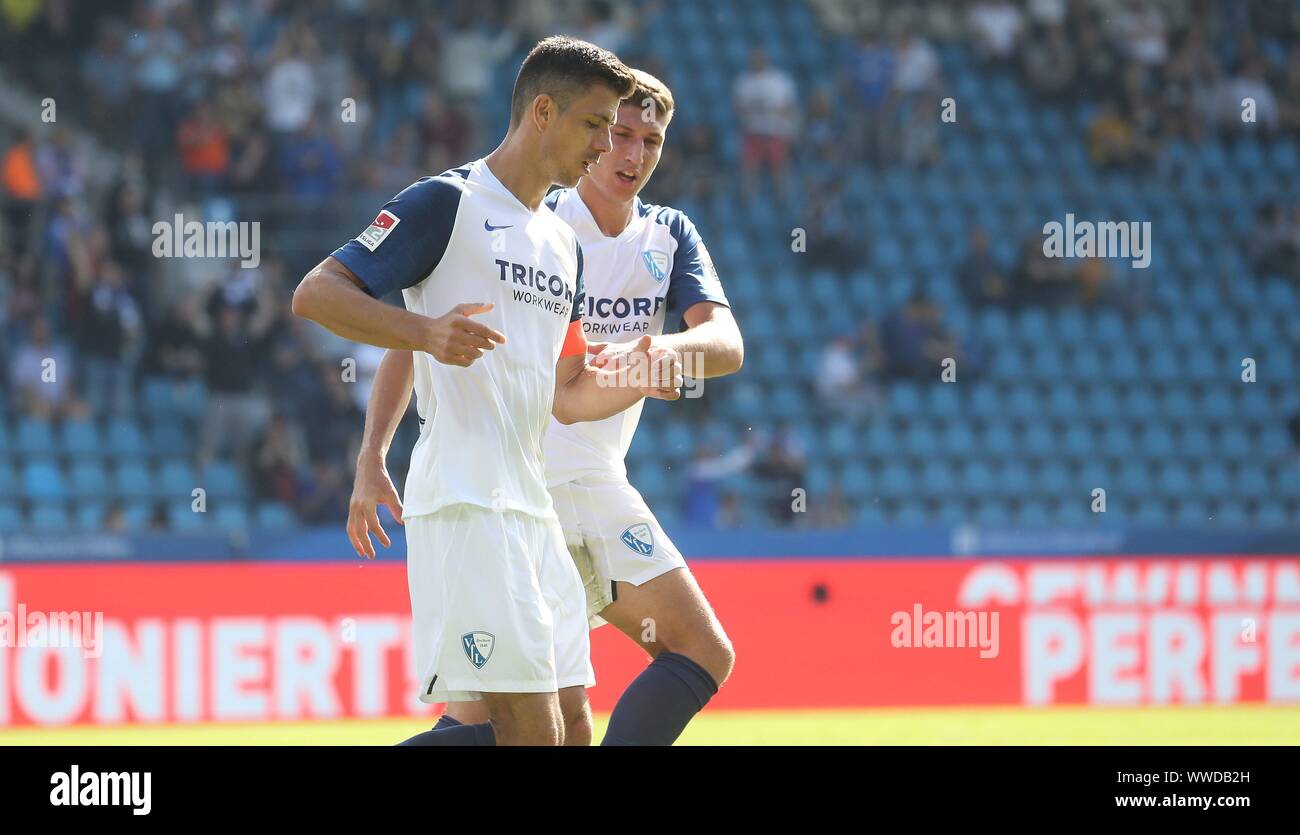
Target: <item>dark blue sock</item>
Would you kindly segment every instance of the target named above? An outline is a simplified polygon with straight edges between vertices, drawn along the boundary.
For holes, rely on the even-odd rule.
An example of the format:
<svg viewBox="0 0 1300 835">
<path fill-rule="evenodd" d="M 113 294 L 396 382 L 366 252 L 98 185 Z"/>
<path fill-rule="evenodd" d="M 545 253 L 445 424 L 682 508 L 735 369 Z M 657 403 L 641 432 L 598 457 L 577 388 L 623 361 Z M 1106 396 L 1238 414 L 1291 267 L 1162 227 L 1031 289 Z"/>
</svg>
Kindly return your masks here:
<svg viewBox="0 0 1300 835">
<path fill-rule="evenodd" d="M 628 687 L 617 702 L 601 746 L 635 745 L 644 746 L 669 746 L 678 738 L 689 722 L 707 703 L 719 687 L 706 670 L 686 656 L 662 651 L 655 659 Z"/>
<path fill-rule="evenodd" d="M 417 735 L 397 744 L 401 746 L 495 746 L 495 737 L 491 724 L 487 723 L 466 725 L 444 716 L 445 724 L 441 718 L 435 728 Z"/>
</svg>

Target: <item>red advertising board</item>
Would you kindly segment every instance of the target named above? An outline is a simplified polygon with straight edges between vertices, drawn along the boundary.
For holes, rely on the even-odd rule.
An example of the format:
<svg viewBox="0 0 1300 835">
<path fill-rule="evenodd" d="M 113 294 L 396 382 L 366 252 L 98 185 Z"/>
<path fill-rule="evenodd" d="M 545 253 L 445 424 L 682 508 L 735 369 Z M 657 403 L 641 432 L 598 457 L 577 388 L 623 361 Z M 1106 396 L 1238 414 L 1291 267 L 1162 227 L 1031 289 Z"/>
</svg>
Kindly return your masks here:
<svg viewBox="0 0 1300 835">
<path fill-rule="evenodd" d="M 735 645 L 738 665 L 710 709 L 935 705 L 1300 703 L 1300 560 L 1295 557 L 1060 560 L 820 560 L 698 561 L 693 568 Z M 428 714 L 414 699 L 407 578 L 402 563 L 0 565 L 0 725 L 300 719 Z M 646 659 L 627 639 L 607 625 L 592 634 L 598 684 L 590 694 L 596 710 L 608 710 Z"/>
</svg>

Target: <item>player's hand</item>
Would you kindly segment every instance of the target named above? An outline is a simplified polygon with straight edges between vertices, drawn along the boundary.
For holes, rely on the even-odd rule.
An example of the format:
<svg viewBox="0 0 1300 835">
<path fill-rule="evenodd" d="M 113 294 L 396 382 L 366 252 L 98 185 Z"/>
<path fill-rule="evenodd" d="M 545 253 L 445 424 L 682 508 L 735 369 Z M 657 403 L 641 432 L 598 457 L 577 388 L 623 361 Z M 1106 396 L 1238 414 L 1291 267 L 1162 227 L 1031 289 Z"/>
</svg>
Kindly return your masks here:
<svg viewBox="0 0 1300 835">
<path fill-rule="evenodd" d="M 387 507 L 398 524 L 404 524 L 402 503 L 382 460 L 367 459 L 358 461 L 353 491 L 349 504 L 349 511 L 346 528 L 349 538 L 358 556 L 374 559 L 375 550 L 369 534 L 374 533 L 384 548 L 391 547 L 391 541 L 379 522 L 377 507 L 382 504 Z"/>
<path fill-rule="evenodd" d="M 627 375 L 629 385 L 635 387 L 646 397 L 667 400 L 680 399 L 683 382 L 682 361 L 680 353 L 675 348 L 654 346 L 652 337 L 648 334 L 641 337 L 626 354 L 626 366 L 618 373 Z"/>
<path fill-rule="evenodd" d="M 493 350 L 497 344 L 505 344 L 505 336 L 498 331 L 469 317 L 491 310 L 494 305 L 490 303 L 468 303 L 458 305 L 443 316 L 431 320 L 425 351 L 444 364 L 467 367 L 489 350 Z"/>
<path fill-rule="evenodd" d="M 625 342 L 621 343 L 609 342 L 597 342 L 588 344 L 588 352 L 591 356 L 588 362 L 592 367 L 609 371 L 614 371 L 627 367 L 629 354 L 635 350 L 637 342 Z"/>
</svg>

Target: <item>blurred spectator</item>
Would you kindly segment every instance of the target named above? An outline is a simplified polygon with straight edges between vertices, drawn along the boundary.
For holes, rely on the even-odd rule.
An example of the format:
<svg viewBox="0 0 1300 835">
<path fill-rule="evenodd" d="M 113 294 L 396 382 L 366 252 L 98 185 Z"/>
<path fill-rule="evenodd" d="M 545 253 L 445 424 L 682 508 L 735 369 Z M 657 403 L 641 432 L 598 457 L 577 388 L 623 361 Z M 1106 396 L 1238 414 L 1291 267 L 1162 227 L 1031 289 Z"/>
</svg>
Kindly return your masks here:
<svg viewBox="0 0 1300 835">
<path fill-rule="evenodd" d="M 1074 84 L 1076 72 L 1076 56 L 1062 26 L 1056 25 L 1048 28 L 1039 36 L 1032 38 L 1023 51 L 1023 68 L 1030 87 L 1035 93 L 1049 99 L 1060 97 Z"/>
<path fill-rule="evenodd" d="M 473 129 L 472 123 L 460 107 L 450 104 L 437 90 L 431 89 L 426 92 L 419 127 L 419 141 L 424 148 L 427 162 L 424 169 L 430 174 L 442 172 L 462 163 L 467 155 Z"/>
<path fill-rule="evenodd" d="M 903 163 L 914 168 L 926 168 L 936 165 L 941 159 L 941 150 L 939 140 L 941 123 L 938 98 L 933 96 L 921 96 L 904 103 L 900 109 L 902 121 L 899 131 L 900 158 Z"/>
<path fill-rule="evenodd" d="M 808 521 L 811 526 L 821 528 L 841 528 L 849 526 L 853 523 L 853 514 L 838 482 L 835 482 L 823 496 L 809 496 Z"/>
<path fill-rule="evenodd" d="M 1088 136 L 1088 149 L 1093 162 L 1100 168 L 1130 170 L 1150 161 L 1150 150 L 1144 143 L 1132 123 L 1121 111 L 1115 101 L 1107 99 L 1089 125 Z"/>
<path fill-rule="evenodd" d="M 90 120 L 94 126 L 120 142 L 125 139 L 129 121 L 116 118 L 126 106 L 132 85 L 132 65 L 125 48 L 124 37 L 121 24 L 117 20 L 108 19 L 100 21 L 94 48 L 83 55 L 81 68 L 82 80 L 88 91 L 85 102 Z"/>
<path fill-rule="evenodd" d="M 894 88 L 902 98 L 931 94 L 940 81 L 940 66 L 937 53 L 932 45 L 926 40 L 910 31 L 903 31 L 898 38 L 895 52 L 896 60 L 896 68 L 893 80 Z"/>
<path fill-rule="evenodd" d="M 301 497 L 297 506 L 299 519 L 312 524 L 337 523 L 346 519 L 352 490 L 351 475 L 337 460 L 314 460 L 310 477 L 301 487 Z"/>
<path fill-rule="evenodd" d="M 126 273 L 129 284 L 140 284 L 146 273 L 152 257 L 151 249 L 153 240 L 152 223 L 147 211 L 146 196 L 142 179 L 124 173 L 111 189 L 105 201 L 104 216 L 108 231 L 111 257 L 120 264 Z"/>
<path fill-rule="evenodd" d="M 1089 257 L 1081 260 L 1076 274 L 1077 294 L 1074 299 L 1080 306 L 1087 308 L 1110 302 L 1112 298 L 1111 287 L 1111 271 L 1106 259 L 1099 257 Z"/>
<path fill-rule="evenodd" d="M 1122 8 L 1112 18 L 1114 36 L 1126 56 L 1146 66 L 1158 66 L 1164 63 L 1168 55 L 1168 45 L 1165 21 L 1161 9 L 1147 0 L 1123 0 Z"/>
<path fill-rule="evenodd" d="M 265 353 L 263 342 L 273 321 L 271 303 L 262 292 L 258 296 L 257 309 L 251 314 L 232 304 L 224 303 L 219 306 L 213 324 L 200 320 L 200 352 L 204 362 L 204 376 L 209 395 L 200 435 L 198 462 L 200 468 L 229 449 L 240 459 L 246 458 L 250 447 L 270 419 L 268 402 L 256 388 Z"/>
<path fill-rule="evenodd" d="M 883 399 L 878 387 L 874 382 L 867 379 L 867 373 L 878 368 L 879 359 L 875 351 L 860 349 L 851 335 L 842 335 L 832 340 L 823 351 L 817 366 L 814 389 L 822 409 L 836 416 L 859 417 L 872 408 L 879 406 Z"/>
<path fill-rule="evenodd" d="M 1073 295 L 1073 283 L 1075 276 L 1066 258 L 1050 258 L 1044 253 L 1042 239 L 1031 235 L 1024 244 L 1013 275 L 1013 295 L 1020 303 L 1028 305 L 1052 305 L 1061 303 Z"/>
<path fill-rule="evenodd" d="M 844 76 L 847 89 L 845 99 L 849 104 L 850 121 L 848 132 L 851 143 L 860 148 L 868 161 L 878 164 L 888 158 L 890 146 L 889 122 L 897 63 L 893 49 L 875 35 L 864 30 L 860 37 L 857 49 L 850 55 Z"/>
<path fill-rule="evenodd" d="M 291 134 L 308 127 L 314 111 L 317 97 L 317 85 L 311 62 L 318 49 L 315 37 L 308 28 L 294 26 L 285 29 L 277 43 L 271 66 L 265 77 L 265 111 L 267 125 L 276 133 Z"/>
<path fill-rule="evenodd" d="M 105 532 L 118 534 L 126 533 L 128 527 L 123 505 L 120 501 L 114 500 L 106 509 L 102 527 Z"/>
<path fill-rule="evenodd" d="M 808 149 L 810 159 L 817 162 L 832 163 L 840 161 L 843 157 L 844 127 L 842 123 L 840 109 L 832 105 L 831 98 L 827 90 L 819 87 L 810 97 L 807 110 L 803 146 Z"/>
<path fill-rule="evenodd" d="M 45 191 L 37 168 L 35 147 L 31 132 L 23 129 L 17 135 L 14 141 L 6 150 L 0 164 L 0 177 L 3 181 L 4 197 L 4 217 L 10 229 L 9 238 L 15 250 L 21 254 L 27 250 L 30 225 L 38 204 Z"/>
<path fill-rule="evenodd" d="M 21 411 L 25 414 L 43 419 L 85 416 L 85 406 L 77 399 L 73 385 L 75 368 L 72 354 L 65 345 L 54 340 L 48 321 L 42 317 L 32 322 L 30 336 L 19 343 L 12 356 L 9 372 L 9 383 Z"/>
<path fill-rule="evenodd" d="M 1247 246 L 1247 253 L 1252 267 L 1258 276 L 1285 275 L 1300 279 L 1300 245 L 1297 241 L 1296 228 L 1288 219 L 1279 203 L 1271 201 L 1260 206 L 1256 211 L 1256 223 Z"/>
<path fill-rule="evenodd" d="M 103 264 L 89 294 L 87 309 L 77 327 L 82 355 L 82 382 L 87 403 L 96 414 L 123 414 L 129 411 L 133 402 L 134 369 L 140 353 L 143 332 L 141 311 L 125 286 L 120 266 L 109 260 Z"/>
<path fill-rule="evenodd" d="M 1266 70 L 1262 59 L 1253 59 L 1245 64 L 1225 85 L 1226 99 L 1223 106 L 1223 126 L 1229 131 L 1254 133 L 1275 131 L 1280 125 L 1280 111 L 1277 99 L 1266 77 Z M 1244 108 L 1242 101 L 1253 101 L 1255 123 L 1243 121 Z"/>
<path fill-rule="evenodd" d="M 715 518 L 714 527 L 721 530 L 737 530 L 746 526 L 746 515 L 739 497 L 736 493 L 728 491 L 722 494 L 719 510 Z"/>
<path fill-rule="evenodd" d="M 1079 3 L 1071 6 L 1071 19 L 1067 26 L 1067 31 L 1073 33 L 1076 45 L 1075 53 L 1080 59 L 1078 83 L 1079 96 L 1091 101 L 1103 100 L 1118 93 L 1118 82 L 1120 58 L 1085 4 Z"/>
<path fill-rule="evenodd" d="M 258 498 L 280 502 L 292 508 L 297 505 L 300 490 L 298 476 L 306 461 L 304 445 L 283 416 L 275 415 L 271 420 L 254 456 L 254 483 Z"/>
<path fill-rule="evenodd" d="M 304 200 L 300 210 L 318 214 L 314 209 L 321 208 L 315 201 L 331 197 L 338 192 L 342 171 L 342 163 L 330 135 L 320 132 L 314 122 L 310 121 L 296 133 L 285 138 L 278 156 L 278 170 L 281 180 L 290 194 Z"/>
<path fill-rule="evenodd" d="M 996 305 L 1010 305 L 1015 299 L 1011 285 L 1003 269 L 996 261 L 991 251 L 987 230 L 977 226 L 971 233 L 969 241 L 969 250 L 959 263 L 956 272 L 958 282 L 968 303 L 975 306 Z"/>
<path fill-rule="evenodd" d="M 1024 24 L 1021 12 L 1017 5 L 1009 0 L 981 0 L 970 7 L 968 14 L 969 25 L 974 36 L 976 54 L 982 61 L 992 64 L 1006 64 L 1012 59 Z"/>
<path fill-rule="evenodd" d="M 751 434 L 746 442 L 725 454 L 721 454 L 715 445 L 707 441 L 700 442 L 688 467 L 683 511 L 685 524 L 693 527 L 716 528 L 720 526 L 723 496 L 721 483 L 729 478 L 747 470 L 754 461 L 761 439 L 757 434 Z"/>
<path fill-rule="evenodd" d="M 1291 47 L 1285 69 L 1280 81 L 1278 95 L 1278 118 L 1280 129 L 1293 137 L 1300 137 L 1300 42 Z"/>
<path fill-rule="evenodd" d="M 146 369 L 148 373 L 166 376 L 174 383 L 184 383 L 197 379 L 204 367 L 204 359 L 200 350 L 201 342 L 200 333 L 206 330 L 201 320 L 202 315 L 198 296 L 187 293 L 178 297 L 169 308 L 166 315 L 153 327 L 149 341 L 151 348 L 146 361 Z"/>
<path fill-rule="evenodd" d="M 616 14 L 614 5 L 608 0 L 594 0 L 583 3 L 573 35 L 617 54 L 629 39 L 629 22 Z M 623 16 L 631 13 L 632 7 L 627 4 L 619 4 L 618 9 Z"/>
<path fill-rule="evenodd" d="M 365 413 L 353 398 L 354 384 L 343 383 L 338 367 L 318 366 L 317 372 L 324 398 L 304 417 L 307 421 L 305 429 L 309 452 L 313 460 L 332 459 L 342 464 L 349 464 L 355 460 L 364 423 Z"/>
<path fill-rule="evenodd" d="M 513 28 L 489 20 L 484 5 L 462 2 L 452 16 L 452 21 L 441 33 L 442 61 L 441 76 L 447 95 L 457 102 L 478 104 L 489 94 L 493 66 L 511 54 L 518 36 Z"/>
<path fill-rule="evenodd" d="M 886 361 L 886 370 L 891 376 L 921 380 L 938 380 L 942 369 L 941 364 L 945 357 L 960 361 L 961 352 L 957 339 L 942 326 L 942 315 L 937 305 L 922 293 L 918 292 L 901 308 L 885 317 L 880 326 L 881 345 Z"/>
<path fill-rule="evenodd" d="M 760 169 L 766 168 L 771 173 L 775 194 L 784 203 L 788 195 L 788 174 L 790 145 L 795 137 L 798 123 L 797 92 L 794 82 L 787 73 L 771 65 L 764 50 L 756 49 L 751 52 L 749 70 L 735 81 L 734 102 L 742 134 L 742 151 L 745 180 L 743 184 L 746 194 L 753 197 Z"/>
<path fill-rule="evenodd" d="M 769 495 L 768 506 L 769 520 L 780 527 L 793 524 L 797 518 L 794 502 L 796 488 L 806 488 L 806 447 L 789 424 L 782 424 L 763 447 L 753 465 L 754 474 L 764 483 Z"/>
<path fill-rule="evenodd" d="M 177 152 L 184 170 L 199 193 L 205 195 L 213 193 L 222 186 L 230 164 L 230 139 L 225 127 L 215 120 L 212 105 L 205 101 L 199 101 L 189 116 L 182 122 L 177 131 Z"/>
<path fill-rule="evenodd" d="M 809 188 L 808 259 L 814 266 L 846 271 L 852 268 L 858 260 L 854 228 L 849 219 L 843 196 L 843 186 L 841 181 L 833 180 L 822 184 L 812 183 Z"/>
<path fill-rule="evenodd" d="M 174 135 L 181 99 L 176 93 L 181 83 L 181 70 L 185 46 L 180 34 L 167 21 L 165 7 L 159 4 L 143 3 L 137 6 L 137 24 L 126 44 L 126 52 L 132 68 L 135 136 L 136 143 L 150 159 L 169 159 L 164 152 Z"/>
</svg>

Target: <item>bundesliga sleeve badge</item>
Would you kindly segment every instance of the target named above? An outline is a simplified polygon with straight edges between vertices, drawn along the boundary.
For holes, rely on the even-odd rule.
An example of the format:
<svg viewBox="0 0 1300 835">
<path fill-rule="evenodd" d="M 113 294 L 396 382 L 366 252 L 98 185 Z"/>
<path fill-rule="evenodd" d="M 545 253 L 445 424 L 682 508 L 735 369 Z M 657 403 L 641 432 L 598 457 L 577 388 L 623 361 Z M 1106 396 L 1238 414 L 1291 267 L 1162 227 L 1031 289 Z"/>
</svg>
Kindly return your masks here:
<svg viewBox="0 0 1300 835">
<path fill-rule="evenodd" d="M 400 221 L 398 217 L 384 208 L 380 212 L 368 227 L 355 239 L 373 253 L 383 240 L 387 237 Z"/>
</svg>

